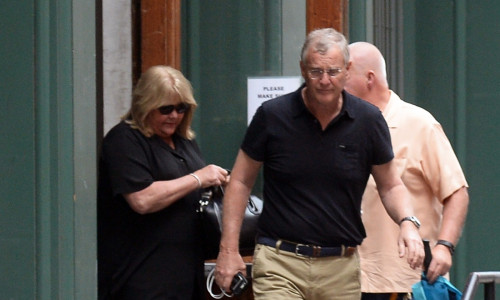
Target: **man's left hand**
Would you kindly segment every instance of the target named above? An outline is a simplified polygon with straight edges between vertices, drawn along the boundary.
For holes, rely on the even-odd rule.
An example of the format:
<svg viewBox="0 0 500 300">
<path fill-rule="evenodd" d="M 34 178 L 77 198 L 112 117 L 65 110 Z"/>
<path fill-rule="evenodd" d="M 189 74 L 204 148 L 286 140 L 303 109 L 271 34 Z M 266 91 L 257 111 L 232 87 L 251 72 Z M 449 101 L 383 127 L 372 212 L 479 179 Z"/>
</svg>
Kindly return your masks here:
<svg viewBox="0 0 500 300">
<path fill-rule="evenodd" d="M 433 258 L 430 264 L 426 274 L 429 283 L 433 283 L 440 275 L 444 275 L 449 272 L 452 265 L 452 257 L 450 251 L 446 247 L 442 246 L 435 246 L 432 251 L 432 256 Z"/>
</svg>

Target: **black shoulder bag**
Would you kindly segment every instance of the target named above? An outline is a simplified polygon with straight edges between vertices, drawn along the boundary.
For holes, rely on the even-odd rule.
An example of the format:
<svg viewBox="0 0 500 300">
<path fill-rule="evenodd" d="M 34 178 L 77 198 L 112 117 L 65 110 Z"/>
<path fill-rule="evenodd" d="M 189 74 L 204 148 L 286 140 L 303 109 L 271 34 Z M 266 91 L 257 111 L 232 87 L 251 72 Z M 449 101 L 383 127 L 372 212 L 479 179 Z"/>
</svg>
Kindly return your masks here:
<svg viewBox="0 0 500 300">
<path fill-rule="evenodd" d="M 220 238 L 221 240 L 222 223 L 223 201 L 224 191 L 222 187 L 213 187 L 203 192 L 199 204 L 198 212 L 201 216 L 204 236 L 203 238 L 204 242 L 205 259 L 214 259 L 218 257 Z M 240 254 L 244 256 L 253 254 L 257 229 L 257 223 L 263 207 L 263 201 L 258 197 L 251 195 L 248 201 L 241 229 L 239 245 Z"/>
</svg>

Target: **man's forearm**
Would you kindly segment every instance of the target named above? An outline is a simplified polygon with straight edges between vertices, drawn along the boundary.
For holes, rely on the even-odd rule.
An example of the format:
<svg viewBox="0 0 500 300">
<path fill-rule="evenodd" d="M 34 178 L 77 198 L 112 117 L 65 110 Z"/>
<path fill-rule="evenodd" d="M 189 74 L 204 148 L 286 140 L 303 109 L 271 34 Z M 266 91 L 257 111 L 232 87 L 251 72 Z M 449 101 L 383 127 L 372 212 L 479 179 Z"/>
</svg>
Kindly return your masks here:
<svg viewBox="0 0 500 300">
<path fill-rule="evenodd" d="M 224 196 L 223 205 L 223 224 L 221 241 L 220 246 L 220 251 L 237 252 L 239 248 L 239 239 L 241 227 L 243 221 L 245 210 L 250 194 L 250 190 L 243 184 L 236 181 L 232 181 L 227 188 Z"/>
<path fill-rule="evenodd" d="M 414 215 L 413 207 L 411 204 L 408 192 L 402 183 L 393 187 L 382 195 L 381 196 L 382 201 L 387 212 L 392 219 L 395 223 L 399 224 L 401 220 L 405 217 L 412 216 Z"/>
<path fill-rule="evenodd" d="M 462 233 L 463 228 L 467 214 L 468 209 L 469 199 L 468 193 L 466 187 L 462 187 L 444 200 L 443 205 L 444 205 L 443 212 L 442 224 L 440 232 L 437 240 L 445 240 L 450 242 L 454 245 L 456 245 Z"/>
<path fill-rule="evenodd" d="M 374 165 L 372 168 L 372 174 L 375 180 L 379 194 L 382 200 L 384 206 L 389 216 L 393 219 L 395 223 L 399 224 L 402 218 L 414 215 L 413 207 L 410 200 L 410 196 L 408 191 L 404 185 L 401 179 L 398 175 L 397 168 L 393 160 L 391 162 L 381 165 Z"/>
</svg>

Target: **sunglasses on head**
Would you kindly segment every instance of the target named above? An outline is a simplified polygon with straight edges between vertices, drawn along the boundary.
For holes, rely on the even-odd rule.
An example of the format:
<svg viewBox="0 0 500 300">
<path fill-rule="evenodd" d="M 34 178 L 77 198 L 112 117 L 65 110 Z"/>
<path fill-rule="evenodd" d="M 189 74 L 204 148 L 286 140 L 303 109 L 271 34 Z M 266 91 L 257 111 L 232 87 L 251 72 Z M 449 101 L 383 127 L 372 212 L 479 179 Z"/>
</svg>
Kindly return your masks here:
<svg viewBox="0 0 500 300">
<path fill-rule="evenodd" d="M 189 104 L 183 103 L 179 103 L 181 104 L 173 105 L 168 105 L 159 107 L 158 110 L 162 115 L 167 115 L 173 112 L 174 108 L 176 112 L 180 114 L 185 113 L 189 108 Z"/>
</svg>

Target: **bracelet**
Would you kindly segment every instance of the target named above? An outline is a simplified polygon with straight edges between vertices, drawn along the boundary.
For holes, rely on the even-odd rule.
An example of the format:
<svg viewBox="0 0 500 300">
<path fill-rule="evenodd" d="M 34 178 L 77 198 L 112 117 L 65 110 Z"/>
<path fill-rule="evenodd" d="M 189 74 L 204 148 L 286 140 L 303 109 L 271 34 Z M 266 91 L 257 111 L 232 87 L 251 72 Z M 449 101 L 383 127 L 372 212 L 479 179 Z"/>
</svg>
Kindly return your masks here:
<svg viewBox="0 0 500 300">
<path fill-rule="evenodd" d="M 196 180 L 198 183 L 198 188 L 201 188 L 202 186 L 201 180 L 200 179 L 196 174 L 192 173 L 188 174 L 192 176 L 196 179 Z"/>
<path fill-rule="evenodd" d="M 436 244 L 438 245 L 442 245 L 448 248 L 450 252 L 451 255 L 453 256 L 455 250 L 455 246 L 450 242 L 445 240 L 438 240 Z"/>
</svg>

